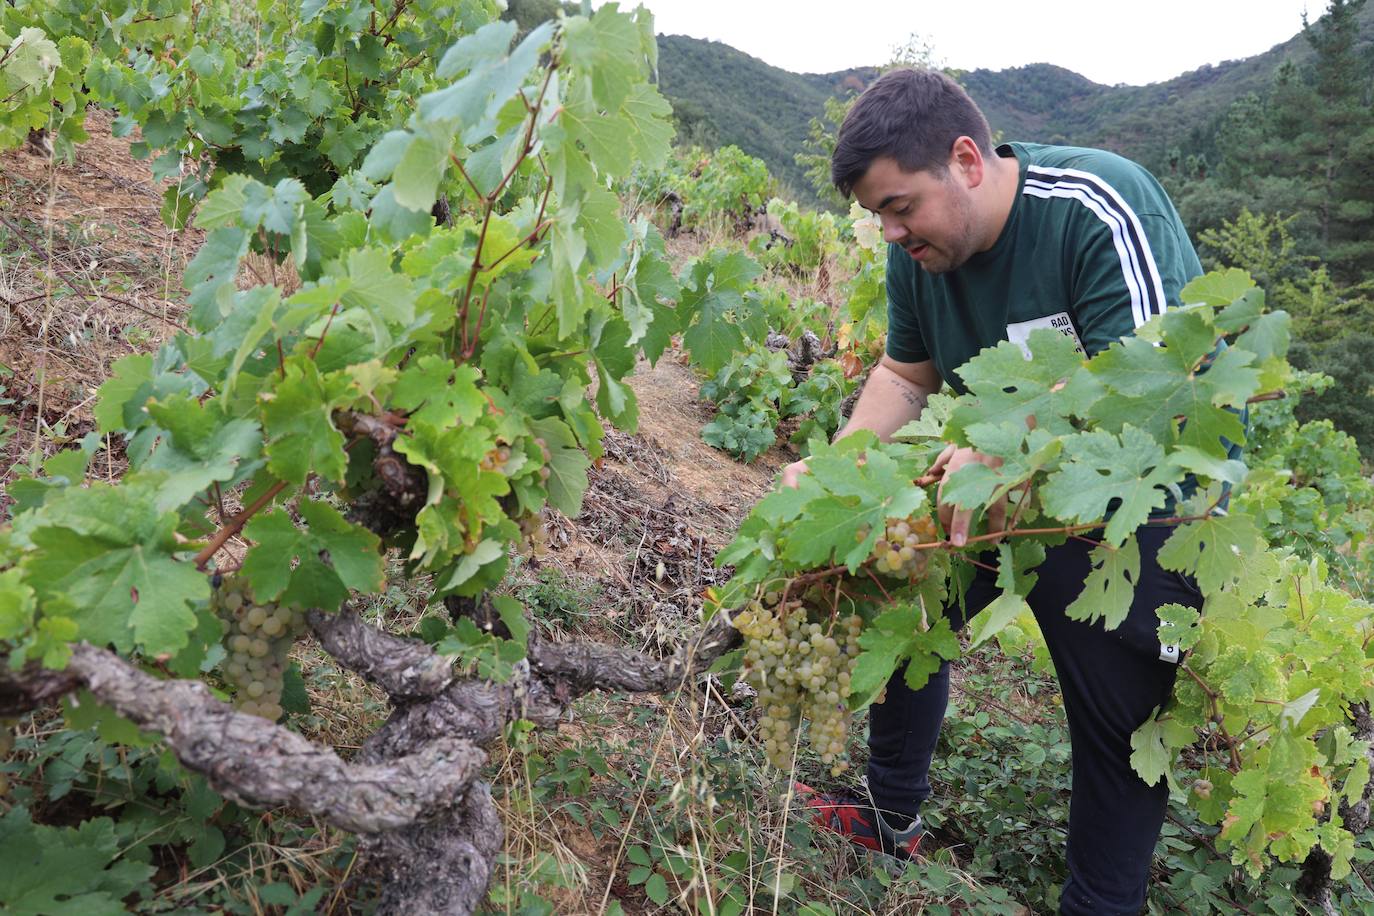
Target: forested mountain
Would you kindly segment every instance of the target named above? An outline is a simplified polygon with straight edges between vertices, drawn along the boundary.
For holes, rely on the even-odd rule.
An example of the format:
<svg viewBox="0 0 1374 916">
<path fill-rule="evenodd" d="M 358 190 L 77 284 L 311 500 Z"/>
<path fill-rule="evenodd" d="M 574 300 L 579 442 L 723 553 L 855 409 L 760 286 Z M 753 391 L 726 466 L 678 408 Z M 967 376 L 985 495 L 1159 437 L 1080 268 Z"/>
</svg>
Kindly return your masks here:
<svg viewBox="0 0 1374 916">
<path fill-rule="evenodd" d="M 731 143 L 766 162 L 771 172 L 798 194 L 809 195 L 809 185 L 792 156 L 801 150 L 810 119 L 821 115 L 827 97 L 858 91 L 879 75 L 876 66 L 829 74 L 798 74 L 776 68 L 725 44 L 677 35 L 659 37 L 659 87 L 673 104 L 683 141 L 709 147 Z"/>
<path fill-rule="evenodd" d="M 1232 103 L 1251 92 L 1264 93 L 1284 60 L 1305 64 L 1314 54 L 1295 20 L 1294 37 L 1260 55 L 1193 70 L 1165 82 L 1142 86 L 1103 86 L 1062 67 L 1040 64 L 994 71 L 984 69 L 962 72 L 958 77 L 987 114 L 993 127 L 1009 139 L 1105 146 L 1162 170 L 1174 149 L 1214 157 L 1216 125 Z M 676 35 L 659 37 L 661 90 L 673 101 L 689 137 L 710 145 L 732 143 L 765 161 L 774 173 L 802 193 L 807 186 L 792 158 L 806 136 L 809 119 L 821 115 L 825 97 L 857 90 L 878 75 L 877 67 L 822 74 L 796 74 L 776 68 L 724 44 Z M 1374 5 L 1367 5 L 1356 13 L 1360 24 L 1360 49 L 1366 57 L 1374 43 Z"/>
</svg>

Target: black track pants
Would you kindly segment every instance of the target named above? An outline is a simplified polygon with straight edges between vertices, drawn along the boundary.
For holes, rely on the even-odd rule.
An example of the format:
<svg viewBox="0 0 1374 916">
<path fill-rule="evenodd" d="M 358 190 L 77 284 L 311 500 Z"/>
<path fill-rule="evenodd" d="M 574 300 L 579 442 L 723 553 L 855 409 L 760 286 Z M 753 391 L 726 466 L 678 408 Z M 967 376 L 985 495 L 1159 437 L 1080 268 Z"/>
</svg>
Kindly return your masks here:
<svg viewBox="0 0 1374 916">
<path fill-rule="evenodd" d="M 1072 789 L 1067 857 L 1069 876 L 1060 899 L 1062 914 L 1138 914 L 1145 900 L 1150 861 L 1165 814 L 1168 792 L 1164 782 L 1148 787 L 1130 767 L 1130 736 L 1171 693 L 1178 667 L 1160 657 L 1155 609 L 1172 602 L 1200 608 L 1201 598 L 1191 580 L 1157 566 L 1156 554 L 1172 528 L 1144 526 L 1137 533 L 1141 556 L 1139 581 L 1128 619 L 1114 631 L 1066 618 L 1064 609 L 1078 597 L 1090 569 L 1091 544 L 1072 539 L 1048 552 L 1028 600 L 1046 641 L 1059 678 L 1072 741 Z M 948 663 L 918 692 L 907 687 L 900 671 L 888 684 L 885 702 L 871 707 L 869 786 L 879 808 L 914 815 L 931 791 L 927 775 L 948 701 L 949 667 Z M 999 595 L 994 573 L 980 568 L 966 599 L 970 617 Z M 944 609 L 955 625 L 962 624 L 958 607 Z M 996 563 L 996 553 L 983 557 Z"/>
</svg>

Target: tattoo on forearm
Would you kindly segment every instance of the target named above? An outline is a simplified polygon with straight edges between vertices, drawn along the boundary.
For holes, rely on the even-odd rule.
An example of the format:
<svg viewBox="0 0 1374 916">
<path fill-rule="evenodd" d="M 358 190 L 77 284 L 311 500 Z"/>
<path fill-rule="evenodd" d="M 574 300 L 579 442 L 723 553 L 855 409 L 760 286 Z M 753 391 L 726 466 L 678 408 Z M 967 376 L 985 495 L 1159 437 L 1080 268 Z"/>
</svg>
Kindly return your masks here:
<svg viewBox="0 0 1374 916">
<path fill-rule="evenodd" d="M 912 407 L 918 410 L 923 410 L 926 404 L 926 397 L 912 390 L 911 386 L 903 380 L 896 378 L 890 378 L 889 382 L 895 386 L 899 391 L 903 399 Z"/>
</svg>

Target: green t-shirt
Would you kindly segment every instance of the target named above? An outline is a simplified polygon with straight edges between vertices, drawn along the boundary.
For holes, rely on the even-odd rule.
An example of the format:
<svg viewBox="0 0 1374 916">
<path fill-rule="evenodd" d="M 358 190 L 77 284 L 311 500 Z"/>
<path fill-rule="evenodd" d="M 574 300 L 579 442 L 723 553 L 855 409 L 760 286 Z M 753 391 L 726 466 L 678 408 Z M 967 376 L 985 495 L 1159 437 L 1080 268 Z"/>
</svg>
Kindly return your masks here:
<svg viewBox="0 0 1374 916">
<path fill-rule="evenodd" d="M 1019 185 L 1008 220 L 993 247 L 972 257 L 956 271 L 929 275 L 898 245 L 890 245 L 887 266 L 889 316 L 888 355 L 901 362 L 933 360 L 942 378 L 959 393 L 965 391 L 956 371 L 981 349 L 1009 339 L 1024 345 L 1031 330 L 1049 326 L 1075 338 L 1088 356 L 1099 352 L 1168 307 L 1180 305 L 1179 290 L 1203 269 L 1176 211 L 1162 187 L 1143 167 L 1112 153 L 1092 149 L 1013 143 L 999 146 L 996 154 L 1019 161 Z"/>
</svg>

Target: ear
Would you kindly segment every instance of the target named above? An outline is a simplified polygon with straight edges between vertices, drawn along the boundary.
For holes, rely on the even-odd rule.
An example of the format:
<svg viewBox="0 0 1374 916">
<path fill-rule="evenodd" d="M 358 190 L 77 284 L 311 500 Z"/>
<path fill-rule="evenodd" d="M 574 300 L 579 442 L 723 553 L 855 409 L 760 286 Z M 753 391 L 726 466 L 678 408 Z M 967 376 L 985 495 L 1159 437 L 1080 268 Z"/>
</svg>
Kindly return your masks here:
<svg viewBox="0 0 1374 916">
<path fill-rule="evenodd" d="M 948 166 L 950 174 L 961 179 L 969 189 L 977 187 L 983 182 L 985 175 L 985 164 L 982 152 L 975 141 L 967 136 L 961 136 L 953 142 Z"/>
</svg>

